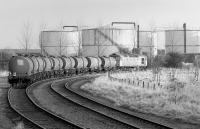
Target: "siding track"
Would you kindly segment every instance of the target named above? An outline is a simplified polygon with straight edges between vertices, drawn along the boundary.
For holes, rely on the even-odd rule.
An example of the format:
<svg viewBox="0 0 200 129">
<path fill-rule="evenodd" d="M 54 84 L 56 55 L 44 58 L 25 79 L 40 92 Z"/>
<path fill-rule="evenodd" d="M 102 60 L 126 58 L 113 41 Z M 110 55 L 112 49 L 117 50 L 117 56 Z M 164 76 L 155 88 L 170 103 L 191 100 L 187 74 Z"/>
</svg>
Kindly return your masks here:
<svg viewBox="0 0 200 129">
<path fill-rule="evenodd" d="M 8 98 L 10 104 L 13 109 L 21 115 L 38 126 L 45 129 L 76 129 L 80 128 L 87 129 L 132 129 L 136 128 L 147 129 L 164 129 L 168 128 L 187 129 L 199 129 L 199 126 L 178 121 L 168 121 L 164 118 L 152 116 L 151 114 L 139 113 L 141 112 L 127 110 L 123 108 L 115 107 L 107 102 L 99 98 L 95 98 L 80 89 L 80 86 L 94 78 L 98 76 L 94 75 L 83 75 L 69 78 L 57 79 L 50 79 L 37 82 L 33 84 L 26 89 L 15 89 L 11 88 L 9 91 Z"/>
<path fill-rule="evenodd" d="M 76 126 L 61 120 L 60 119 L 53 116 L 43 110 L 42 110 L 33 104 L 29 99 L 26 94 L 26 93 L 25 89 L 16 89 L 10 88 L 8 92 L 8 100 L 10 104 L 11 108 L 12 108 L 19 114 L 23 117 L 30 121 L 34 124 L 43 129 L 78 129 L 78 127 Z M 33 85 L 38 84 L 38 85 L 42 82 L 38 82 Z"/>
<path fill-rule="evenodd" d="M 88 129 L 130 129 L 134 128 L 128 125 L 100 114 L 94 111 L 84 107 L 64 98 L 51 89 L 51 82 L 46 82 L 39 85 L 31 86 L 27 88 L 26 92 L 29 97 L 32 101 L 32 102 L 44 110 L 55 116 L 60 118 L 75 125 L 76 125 L 81 128 Z M 65 79 L 61 80 L 64 81 L 64 80 Z"/>
<path fill-rule="evenodd" d="M 64 90 L 63 83 L 61 82 L 54 83 L 51 87 L 59 94 L 64 97 L 71 100 L 72 101 L 86 107 L 90 109 L 117 120 L 137 128 L 165 128 L 186 129 L 199 129 L 200 125 L 194 124 L 189 123 L 178 119 L 171 119 L 149 114 L 136 111 L 131 111 L 126 108 L 122 107 L 118 107 L 114 106 L 111 102 L 105 102 L 104 99 L 92 96 L 92 95 L 85 92 L 80 89 L 80 86 L 89 81 L 90 83 L 90 78 L 87 79 L 89 80 L 82 78 L 84 79 L 79 78 L 81 79 L 75 80 L 67 81 L 66 86 L 66 90 Z"/>
<path fill-rule="evenodd" d="M 165 129 L 168 127 L 157 124 L 153 124 L 142 119 L 135 117 L 132 116 L 116 110 L 113 110 L 113 109 L 103 105 L 90 100 L 84 97 L 79 95 L 68 89 L 71 85 L 71 83 L 73 83 L 75 82 L 80 84 L 72 86 L 78 87 L 83 84 L 84 81 L 85 83 L 85 78 L 74 79 L 68 80 L 63 81 L 63 80 L 52 83 L 51 88 L 56 92 L 63 97 L 80 105 L 94 111 L 110 118 L 114 119 L 119 122 L 124 123 L 131 126 L 133 128 L 158 129 Z M 66 88 L 67 86 L 68 88 Z"/>
</svg>

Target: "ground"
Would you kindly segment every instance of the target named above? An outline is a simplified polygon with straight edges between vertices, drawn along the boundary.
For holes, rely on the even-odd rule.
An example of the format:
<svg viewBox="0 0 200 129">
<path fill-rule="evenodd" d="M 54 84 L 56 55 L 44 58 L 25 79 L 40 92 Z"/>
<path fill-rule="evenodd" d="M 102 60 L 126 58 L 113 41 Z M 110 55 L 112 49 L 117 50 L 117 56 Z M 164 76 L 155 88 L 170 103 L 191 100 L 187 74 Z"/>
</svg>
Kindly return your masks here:
<svg viewBox="0 0 200 129">
<path fill-rule="evenodd" d="M 151 70 L 128 73 L 114 73 L 110 76 L 118 79 L 112 79 L 108 76 L 100 77 L 96 79 L 91 83 L 86 84 L 81 87 L 84 90 L 88 91 L 94 95 L 104 97 L 113 101 L 114 101 L 116 106 L 125 106 L 131 109 L 135 109 L 140 111 L 170 118 L 176 118 L 184 120 L 193 123 L 200 123 L 200 102 L 199 98 L 200 94 L 200 80 L 195 80 L 194 71 L 178 69 L 172 70 L 166 69 L 162 69 L 160 77 L 160 86 L 153 78 L 153 74 Z M 173 71 L 174 78 L 170 77 Z"/>
<path fill-rule="evenodd" d="M 0 115 L 1 113 L 0 118 L 0 129 L 35 129 L 39 128 L 35 126 L 27 120 L 24 119 L 13 110 L 10 108 L 7 97 L 8 93 L 9 85 L 7 82 L 7 77 L 0 77 Z"/>
</svg>

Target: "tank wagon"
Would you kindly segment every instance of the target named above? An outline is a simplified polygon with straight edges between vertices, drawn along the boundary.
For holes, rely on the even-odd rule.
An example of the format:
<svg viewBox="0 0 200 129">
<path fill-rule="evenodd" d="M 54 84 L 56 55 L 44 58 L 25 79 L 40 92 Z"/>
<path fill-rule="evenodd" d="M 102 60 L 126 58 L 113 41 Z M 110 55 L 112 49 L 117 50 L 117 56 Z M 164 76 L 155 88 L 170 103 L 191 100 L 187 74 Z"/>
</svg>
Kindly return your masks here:
<svg viewBox="0 0 200 129">
<path fill-rule="evenodd" d="M 101 66 L 102 62 L 100 58 L 98 57 L 94 57 L 88 56 L 90 57 L 84 57 L 87 59 L 88 63 L 87 67 L 89 72 L 91 73 L 94 72 L 100 72 L 101 70 Z"/>
<path fill-rule="evenodd" d="M 44 79 L 51 78 L 66 76 L 70 76 L 75 75 L 88 73 L 101 72 L 111 71 L 119 69 L 123 70 L 124 69 L 139 67 L 143 68 L 147 67 L 147 61 L 146 56 L 140 55 L 142 56 L 128 57 L 124 57 L 117 55 L 106 57 L 105 56 L 99 57 L 77 57 L 79 56 L 74 57 L 70 57 L 62 56 L 58 57 L 50 56 L 26 56 L 21 55 L 19 56 L 14 56 L 10 59 L 9 64 L 9 75 L 8 80 L 10 84 L 14 87 L 19 88 L 23 88 L 36 81 Z"/>
</svg>

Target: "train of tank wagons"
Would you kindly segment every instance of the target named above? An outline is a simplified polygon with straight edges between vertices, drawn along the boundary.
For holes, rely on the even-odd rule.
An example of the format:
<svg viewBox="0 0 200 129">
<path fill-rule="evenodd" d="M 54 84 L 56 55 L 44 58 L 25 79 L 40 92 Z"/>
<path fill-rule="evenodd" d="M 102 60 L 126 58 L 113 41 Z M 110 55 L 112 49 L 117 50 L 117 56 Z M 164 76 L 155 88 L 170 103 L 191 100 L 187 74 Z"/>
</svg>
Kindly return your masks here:
<svg viewBox="0 0 200 129">
<path fill-rule="evenodd" d="M 81 74 L 92 73 L 96 73 L 117 70 L 127 70 L 139 68 L 140 69 L 146 69 L 147 65 L 147 58 L 145 55 L 123 56 L 115 54 L 112 55 L 108 57 L 104 56 L 98 57 L 94 57 L 90 56 L 86 57 L 79 57 L 77 56 L 71 57 L 62 56 L 58 57 L 50 56 L 22 55 L 14 56 L 10 59 L 9 64 L 9 73 L 8 80 L 12 87 L 17 88 L 24 88 L 34 82 L 45 79 L 52 78 L 67 76 L 72 76 Z"/>
</svg>

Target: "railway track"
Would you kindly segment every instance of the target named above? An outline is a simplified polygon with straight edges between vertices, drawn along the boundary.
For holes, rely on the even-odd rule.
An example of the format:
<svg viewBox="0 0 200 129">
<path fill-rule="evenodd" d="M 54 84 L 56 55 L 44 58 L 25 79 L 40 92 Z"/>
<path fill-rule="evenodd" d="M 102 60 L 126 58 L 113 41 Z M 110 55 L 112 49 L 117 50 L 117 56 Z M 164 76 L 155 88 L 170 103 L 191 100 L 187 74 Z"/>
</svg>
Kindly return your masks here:
<svg viewBox="0 0 200 129">
<path fill-rule="evenodd" d="M 192 123 L 188 123 L 187 121 L 183 121 L 179 119 L 171 119 L 158 116 L 150 114 L 140 112 L 136 111 L 135 110 L 131 111 L 125 107 L 118 107 L 113 104 L 115 103 L 113 103 L 108 100 L 96 97 L 95 97 L 89 93 L 84 91 L 80 89 L 80 86 L 84 84 L 84 83 L 91 82 L 89 78 L 89 80 L 81 79 L 83 80 L 77 81 L 68 82 L 65 87 L 66 89 L 75 94 L 80 98 L 81 97 L 84 99 L 80 101 L 84 106 L 84 104 L 87 105 L 86 103 L 91 101 L 96 104 L 96 106 L 94 105 L 89 108 L 95 109 L 93 108 L 95 107 L 99 110 L 100 107 L 102 107 L 102 112 L 103 110 L 105 115 L 109 114 L 109 112 L 116 111 L 113 113 L 115 118 L 117 118 L 117 116 L 120 116 L 120 118 L 118 119 L 122 120 L 122 114 L 126 114 L 124 117 L 125 122 L 128 122 L 127 120 L 137 118 L 133 121 L 139 121 L 137 122 L 129 121 L 129 123 L 127 124 L 133 124 L 133 126 L 135 125 L 139 128 L 145 128 L 145 129 L 149 127 L 152 128 L 166 128 L 185 129 L 199 129 L 200 127 L 200 125 Z M 106 107 L 108 109 L 113 109 L 110 111 L 105 112 Z M 140 122 L 141 124 L 141 122 L 144 124 L 138 125 L 140 126 L 136 125 Z M 85 98 L 85 100 L 87 101 L 83 102 Z M 130 116 L 130 118 L 128 119 L 127 118 Z"/>
<path fill-rule="evenodd" d="M 51 89 L 51 82 L 46 82 L 42 84 L 35 86 L 31 86 L 27 88 L 27 93 L 29 97 L 32 101 L 34 103 L 41 108 L 45 110 L 51 114 L 64 120 L 78 126 L 78 127 L 86 129 L 131 129 L 135 128 L 131 126 L 113 119 L 100 114 L 92 110 L 91 110 L 64 98 Z M 65 79 L 61 80 L 64 81 L 64 80 Z"/>
<path fill-rule="evenodd" d="M 96 76 L 82 76 L 76 77 L 54 80 L 56 79 L 51 79 L 35 83 L 27 88 L 26 91 L 23 89 L 10 89 L 8 97 L 13 109 L 14 109 L 20 114 L 37 125 L 42 128 L 54 129 L 71 128 L 98 129 L 130 129 L 134 128 L 153 129 L 178 128 L 185 129 L 187 128 L 194 129 L 200 128 L 198 126 L 194 125 L 185 124 L 181 125 L 177 123 L 177 126 L 175 121 L 168 125 L 164 124 L 160 124 L 161 120 L 158 123 L 147 120 L 145 117 L 143 120 L 141 116 L 146 116 L 143 114 L 139 116 L 139 117 L 127 112 L 122 111 L 105 104 L 98 99 L 93 99 L 85 94 L 81 94 L 80 90 L 80 86 L 88 81 L 92 77 Z M 21 98 L 19 99 L 24 100 L 22 105 L 20 105 L 21 101 L 15 98 Z M 153 116 L 149 118 L 154 118 Z"/>
<path fill-rule="evenodd" d="M 72 101 L 100 113 L 104 115 L 112 118 L 137 128 L 146 128 L 144 129 L 151 128 L 149 129 L 156 128 L 166 128 L 187 129 L 199 129 L 199 125 L 195 124 L 188 123 L 184 121 L 177 119 L 170 119 L 162 117 L 149 114 L 143 113 L 136 111 L 131 111 L 127 109 L 114 106 L 113 104 L 111 107 L 111 102 L 105 103 L 104 99 L 100 98 L 101 99 L 94 98 L 92 95 L 85 92 L 80 89 L 80 86 L 89 81 L 83 78 L 83 79 L 67 81 L 66 86 L 64 86 L 64 83 L 59 81 L 53 84 L 51 87 L 54 90 L 59 94 L 64 97 L 71 100 Z"/>
<path fill-rule="evenodd" d="M 34 124 L 43 129 L 79 129 L 77 126 L 73 125 L 62 120 L 58 118 L 51 115 L 45 111 L 41 109 L 36 106 L 31 102 L 26 94 L 26 90 L 24 89 L 16 89 L 10 88 L 9 91 L 8 96 L 8 100 L 10 104 L 11 108 L 12 108 L 19 114 L 23 117 L 30 121 Z M 45 81 L 41 81 L 34 84 L 32 85 L 39 85 Z M 51 80 L 47 80 L 49 81 L 53 81 L 52 78 Z"/>
<path fill-rule="evenodd" d="M 134 117 L 130 115 L 113 109 L 103 105 L 90 100 L 82 96 L 78 95 L 72 91 L 65 87 L 70 87 L 71 83 L 73 83 L 75 82 L 80 84 L 78 86 L 83 84 L 83 81 L 85 81 L 85 78 L 80 78 L 78 79 L 74 79 L 62 81 L 57 81 L 53 83 L 52 82 L 51 88 L 57 93 L 66 99 L 67 99 L 74 102 L 75 103 L 79 104 L 79 105 L 94 111 L 95 112 L 99 113 L 105 116 L 113 119 L 119 122 L 124 123 L 132 127 L 133 128 L 152 129 L 167 129 L 168 127 L 154 123 L 146 121 L 146 120 L 138 118 L 139 117 Z"/>
</svg>

